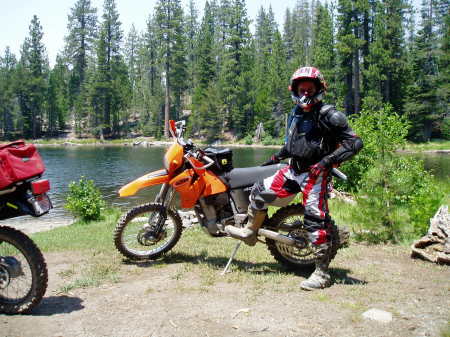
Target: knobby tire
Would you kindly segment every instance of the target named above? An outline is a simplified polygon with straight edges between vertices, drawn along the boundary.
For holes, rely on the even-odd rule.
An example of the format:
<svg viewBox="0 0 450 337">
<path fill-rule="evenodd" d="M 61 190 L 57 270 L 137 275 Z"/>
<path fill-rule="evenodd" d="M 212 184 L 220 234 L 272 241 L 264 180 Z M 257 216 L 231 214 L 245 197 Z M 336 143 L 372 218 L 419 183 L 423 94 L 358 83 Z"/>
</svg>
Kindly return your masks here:
<svg viewBox="0 0 450 337">
<path fill-rule="evenodd" d="M 174 228 L 174 233 L 167 243 L 162 248 L 148 254 L 138 254 L 127 248 L 123 241 L 124 230 L 130 223 L 133 219 L 137 218 L 141 215 L 150 212 L 161 212 L 164 208 L 161 204 L 153 203 L 149 203 L 135 207 L 122 216 L 116 226 L 113 236 L 115 246 L 120 253 L 126 257 L 133 260 L 150 260 L 158 258 L 172 249 L 176 244 L 180 238 L 182 233 L 182 220 L 176 211 L 166 208 L 167 216 L 172 221 Z"/>
<path fill-rule="evenodd" d="M 308 270 L 314 267 L 315 265 L 314 257 L 303 260 L 287 257 L 279 250 L 280 244 L 273 240 L 266 238 L 266 244 L 269 251 L 274 258 L 280 263 L 286 267 L 291 268 Z M 268 221 L 267 227 L 272 230 L 278 232 L 279 230 L 278 226 L 286 219 L 293 216 L 304 216 L 304 206 L 301 204 L 294 204 L 279 209 Z M 339 230 L 337 226 L 333 224 L 331 235 L 331 250 L 330 254 L 331 260 L 336 256 L 338 250 L 343 244 L 341 241 Z M 348 233 L 344 233 L 341 235 L 348 235 Z"/>
<path fill-rule="evenodd" d="M 40 250 L 30 238 L 22 232 L 10 227 L 4 226 L 0 226 L 0 246 L 3 244 L 8 243 L 12 245 L 23 254 L 30 268 L 32 279 L 31 286 L 26 295 L 19 299 L 15 300 L 7 299 L 0 295 L 0 313 L 11 314 L 20 314 L 29 313 L 42 299 L 47 288 L 48 280 L 48 270 L 43 256 Z"/>
</svg>

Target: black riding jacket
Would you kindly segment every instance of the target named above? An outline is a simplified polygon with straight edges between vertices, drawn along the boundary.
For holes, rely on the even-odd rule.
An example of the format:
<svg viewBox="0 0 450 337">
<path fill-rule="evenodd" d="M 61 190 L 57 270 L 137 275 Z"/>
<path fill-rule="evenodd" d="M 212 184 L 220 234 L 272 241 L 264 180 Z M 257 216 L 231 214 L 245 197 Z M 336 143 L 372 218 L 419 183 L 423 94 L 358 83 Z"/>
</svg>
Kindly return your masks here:
<svg viewBox="0 0 450 337">
<path fill-rule="evenodd" d="M 291 163 L 295 171 L 299 173 L 308 171 L 309 167 L 321 161 L 327 165 L 339 164 L 355 155 L 363 146 L 362 140 L 357 136 L 348 124 L 347 117 L 341 112 L 336 110 L 334 106 L 330 105 L 325 105 L 321 103 L 315 106 L 311 112 L 305 112 L 297 105 L 292 111 L 288 120 L 285 144 L 276 156 L 280 159 L 292 158 Z"/>
</svg>

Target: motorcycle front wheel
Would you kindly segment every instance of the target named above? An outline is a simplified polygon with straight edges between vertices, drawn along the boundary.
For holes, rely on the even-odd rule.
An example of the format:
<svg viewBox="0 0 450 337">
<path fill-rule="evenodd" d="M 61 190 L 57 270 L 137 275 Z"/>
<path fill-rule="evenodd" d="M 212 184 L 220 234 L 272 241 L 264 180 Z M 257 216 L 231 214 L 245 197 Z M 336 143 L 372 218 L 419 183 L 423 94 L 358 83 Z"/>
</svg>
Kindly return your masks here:
<svg viewBox="0 0 450 337">
<path fill-rule="evenodd" d="M 270 219 L 269 228 L 272 230 L 296 239 L 299 243 L 299 247 L 290 246 L 274 240 L 266 239 L 266 244 L 272 256 L 283 265 L 289 268 L 312 269 L 315 265 L 315 248 L 310 242 L 308 238 L 308 233 L 304 226 L 303 220 L 304 212 L 304 206 L 301 204 L 294 204 L 279 209 Z M 333 225 L 331 233 L 331 249 L 330 256 L 332 260 L 337 253 L 337 250 L 344 245 L 341 238 L 347 234 L 340 234 L 339 230 L 336 225 Z"/>
<path fill-rule="evenodd" d="M 43 256 L 39 249 L 29 237 L 16 229 L 1 225 L 0 230 L 0 313 L 11 314 L 21 314 L 29 312 L 40 302 L 44 295 L 47 287 L 48 275 L 47 267 Z"/>
<path fill-rule="evenodd" d="M 135 260 L 141 260 L 156 259 L 173 248 L 180 238 L 182 231 L 182 221 L 177 212 L 173 210 L 165 208 L 160 204 L 154 203 L 150 203 L 135 207 L 125 214 L 121 218 L 116 226 L 113 237 L 115 246 L 121 254 L 128 258 Z"/>
</svg>

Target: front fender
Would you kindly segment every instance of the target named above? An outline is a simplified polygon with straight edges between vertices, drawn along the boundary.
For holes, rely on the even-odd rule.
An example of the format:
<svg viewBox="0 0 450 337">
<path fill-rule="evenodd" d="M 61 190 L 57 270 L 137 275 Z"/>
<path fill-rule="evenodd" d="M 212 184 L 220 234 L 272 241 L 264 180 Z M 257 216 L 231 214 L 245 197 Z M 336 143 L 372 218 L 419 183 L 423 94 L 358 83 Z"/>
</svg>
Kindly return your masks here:
<svg viewBox="0 0 450 337">
<path fill-rule="evenodd" d="M 122 187 L 119 191 L 119 196 L 124 197 L 131 196 L 135 194 L 141 189 L 146 187 L 151 186 L 167 183 L 169 180 L 169 176 L 167 170 L 163 169 L 161 170 L 155 171 L 147 174 L 133 181 Z"/>
</svg>

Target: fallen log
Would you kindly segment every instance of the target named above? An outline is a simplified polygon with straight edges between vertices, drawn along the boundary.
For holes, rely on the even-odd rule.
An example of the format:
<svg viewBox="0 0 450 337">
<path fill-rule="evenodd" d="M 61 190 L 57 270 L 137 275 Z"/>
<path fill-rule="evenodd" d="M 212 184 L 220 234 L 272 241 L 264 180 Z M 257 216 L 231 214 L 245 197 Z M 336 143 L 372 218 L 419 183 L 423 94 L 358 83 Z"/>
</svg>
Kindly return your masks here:
<svg viewBox="0 0 450 337">
<path fill-rule="evenodd" d="M 414 242 L 410 249 L 412 249 L 411 256 L 415 258 L 418 257 L 434 263 L 441 263 L 450 264 L 450 216 L 448 210 L 448 206 L 441 206 L 434 216 L 430 221 L 430 226 L 426 236 Z"/>
</svg>

